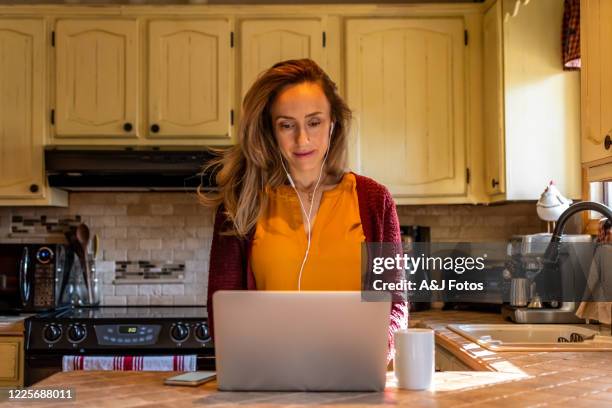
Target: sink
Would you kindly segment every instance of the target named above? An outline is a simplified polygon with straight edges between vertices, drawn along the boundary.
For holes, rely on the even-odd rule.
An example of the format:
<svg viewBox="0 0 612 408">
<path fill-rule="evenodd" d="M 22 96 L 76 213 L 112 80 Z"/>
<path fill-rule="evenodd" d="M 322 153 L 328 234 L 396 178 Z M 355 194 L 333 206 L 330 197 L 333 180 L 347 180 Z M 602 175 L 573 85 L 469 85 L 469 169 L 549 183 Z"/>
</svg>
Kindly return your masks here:
<svg viewBox="0 0 612 408">
<path fill-rule="evenodd" d="M 516 325 L 512 324 L 452 324 L 447 326 L 451 330 L 489 350 L 496 351 L 612 351 L 612 337 L 608 335 L 601 335 L 597 325 L 529 324 Z"/>
</svg>

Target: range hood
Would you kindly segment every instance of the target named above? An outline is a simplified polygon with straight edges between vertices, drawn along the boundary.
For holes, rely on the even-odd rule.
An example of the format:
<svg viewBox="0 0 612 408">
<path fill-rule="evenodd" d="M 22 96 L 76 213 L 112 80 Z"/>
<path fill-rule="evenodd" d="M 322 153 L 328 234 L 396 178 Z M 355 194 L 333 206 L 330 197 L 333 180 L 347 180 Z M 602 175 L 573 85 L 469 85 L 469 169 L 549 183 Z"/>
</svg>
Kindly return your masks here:
<svg viewBox="0 0 612 408">
<path fill-rule="evenodd" d="M 122 150 L 95 150 L 91 149 L 75 150 L 51 149 L 45 151 L 45 168 L 50 186 L 72 191 L 193 191 L 202 183 L 205 189 L 214 189 L 214 177 L 210 174 L 202 174 L 202 166 L 215 156 L 207 150 L 143 150 L 126 149 Z"/>
</svg>

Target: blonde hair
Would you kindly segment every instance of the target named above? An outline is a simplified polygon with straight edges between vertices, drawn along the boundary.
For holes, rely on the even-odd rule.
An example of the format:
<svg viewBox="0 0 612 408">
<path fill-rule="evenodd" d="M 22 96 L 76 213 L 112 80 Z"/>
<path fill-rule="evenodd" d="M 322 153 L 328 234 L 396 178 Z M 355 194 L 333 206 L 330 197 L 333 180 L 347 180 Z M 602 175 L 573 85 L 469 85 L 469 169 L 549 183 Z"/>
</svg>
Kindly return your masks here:
<svg viewBox="0 0 612 408">
<path fill-rule="evenodd" d="M 232 225 L 231 230 L 224 232 L 244 237 L 254 228 L 261 213 L 267 204 L 266 186 L 276 188 L 286 182 L 286 175 L 281 164 L 278 145 L 274 134 L 270 110 L 278 94 L 287 86 L 310 82 L 320 85 L 330 104 L 330 115 L 334 125 L 324 171 L 326 175 L 339 179 L 345 171 L 348 131 L 352 113 L 338 93 L 337 86 L 315 62 L 309 59 L 282 61 L 260 74 L 243 99 L 241 119 L 238 127 L 237 144 L 224 151 L 217 150 L 218 156 L 204 167 L 204 173 L 213 172 L 219 190 L 204 193 L 201 184 L 198 188 L 198 195 L 200 203 L 217 209 L 220 205 L 227 219 Z"/>
</svg>

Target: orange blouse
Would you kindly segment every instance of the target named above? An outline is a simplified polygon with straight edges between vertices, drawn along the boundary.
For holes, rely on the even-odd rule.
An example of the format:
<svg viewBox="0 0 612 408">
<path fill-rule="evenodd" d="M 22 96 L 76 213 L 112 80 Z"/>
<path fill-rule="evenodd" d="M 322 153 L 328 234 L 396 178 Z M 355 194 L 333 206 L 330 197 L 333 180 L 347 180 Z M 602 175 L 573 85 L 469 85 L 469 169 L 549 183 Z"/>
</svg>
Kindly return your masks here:
<svg viewBox="0 0 612 408">
<path fill-rule="evenodd" d="M 312 227 L 310 252 L 302 273 L 301 290 L 361 290 L 361 243 L 365 241 L 359 210 L 355 176 L 350 173 L 346 173 L 339 184 L 332 189 L 324 192 Z M 251 254 L 251 265 L 258 290 L 297 290 L 300 267 L 307 247 L 307 235 L 304 227 L 300 204 L 296 192 L 289 186 L 282 186 L 275 189 L 268 189 L 268 206 L 257 223 Z M 308 211 L 307 203 L 304 204 Z"/>
</svg>

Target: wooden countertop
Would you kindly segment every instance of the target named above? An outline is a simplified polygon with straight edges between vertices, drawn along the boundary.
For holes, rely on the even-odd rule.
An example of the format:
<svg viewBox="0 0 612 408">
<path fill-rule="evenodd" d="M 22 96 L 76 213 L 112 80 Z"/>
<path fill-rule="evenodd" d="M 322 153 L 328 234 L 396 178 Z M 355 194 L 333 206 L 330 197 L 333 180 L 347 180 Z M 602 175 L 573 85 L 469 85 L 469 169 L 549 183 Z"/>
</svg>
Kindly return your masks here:
<svg viewBox="0 0 612 408">
<path fill-rule="evenodd" d="M 343 407 L 409 405 L 413 407 L 483 407 L 566 406 L 590 408 L 612 406 L 612 352 L 512 352 L 496 353 L 483 349 L 444 328 L 449 323 L 502 323 L 501 315 L 480 312 L 429 311 L 412 314 L 410 319 L 435 328 L 438 341 L 455 350 L 464 361 L 471 361 L 471 367 L 496 371 L 439 372 L 435 374 L 433 390 L 424 391 L 409 391 L 397 389 L 392 373 L 388 373 L 387 389 L 379 393 L 219 392 L 214 382 L 195 387 L 164 386 L 162 380 L 176 374 L 167 372 L 76 372 L 58 373 L 36 384 L 35 388 L 73 388 L 77 398 L 69 403 L 58 401 L 54 402 L 36 403 L 35 407 L 57 407 L 86 405 L 92 407 L 176 407 L 203 405 L 278 407 L 290 405 L 309 405 Z M 5 406 L 24 407 L 22 401 Z"/>
<path fill-rule="evenodd" d="M 25 324 L 25 320 L 34 314 L 24 314 L 17 316 L 5 316 L 0 314 L 0 335 L 9 335 L 22 336 L 24 332 Z"/>
</svg>

